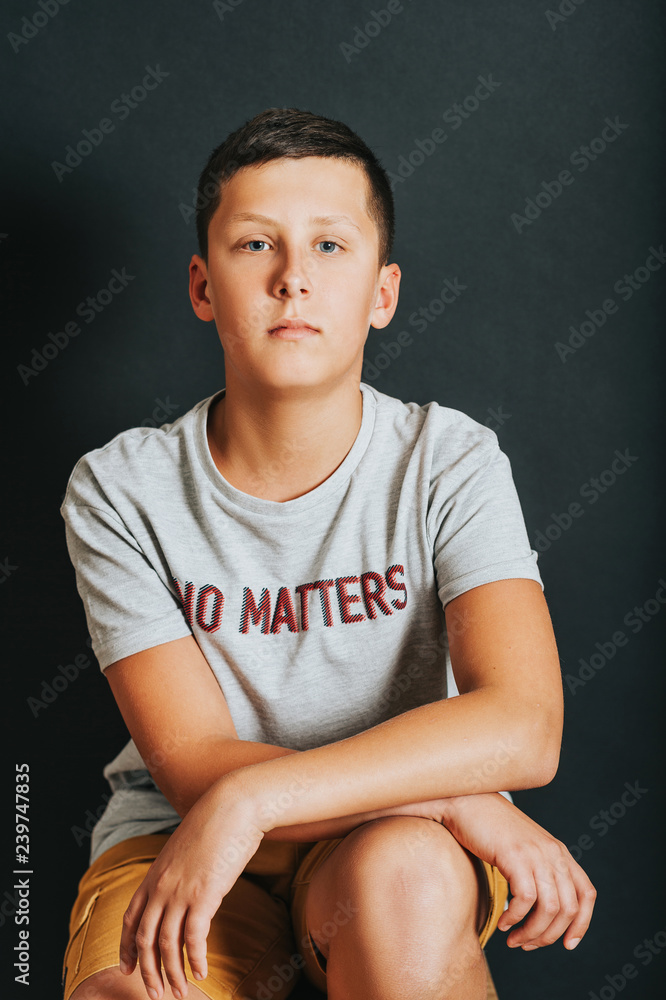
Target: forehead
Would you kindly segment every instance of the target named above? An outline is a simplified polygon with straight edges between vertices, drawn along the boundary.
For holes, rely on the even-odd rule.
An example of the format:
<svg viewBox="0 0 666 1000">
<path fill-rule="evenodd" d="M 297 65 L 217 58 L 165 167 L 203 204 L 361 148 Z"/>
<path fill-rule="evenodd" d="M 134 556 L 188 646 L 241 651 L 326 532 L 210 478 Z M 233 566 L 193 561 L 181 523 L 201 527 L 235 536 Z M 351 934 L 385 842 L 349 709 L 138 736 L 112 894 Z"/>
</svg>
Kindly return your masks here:
<svg viewBox="0 0 666 1000">
<path fill-rule="evenodd" d="M 279 224 L 301 222 L 306 219 L 322 224 L 346 224 L 364 234 L 370 233 L 374 226 L 367 212 L 368 180 L 364 170 L 357 164 L 348 160 L 329 157 L 304 157 L 299 159 L 284 157 L 261 164 L 242 167 L 223 187 L 220 202 L 211 222 L 227 228 L 249 220 L 248 216 L 262 216 Z"/>
</svg>

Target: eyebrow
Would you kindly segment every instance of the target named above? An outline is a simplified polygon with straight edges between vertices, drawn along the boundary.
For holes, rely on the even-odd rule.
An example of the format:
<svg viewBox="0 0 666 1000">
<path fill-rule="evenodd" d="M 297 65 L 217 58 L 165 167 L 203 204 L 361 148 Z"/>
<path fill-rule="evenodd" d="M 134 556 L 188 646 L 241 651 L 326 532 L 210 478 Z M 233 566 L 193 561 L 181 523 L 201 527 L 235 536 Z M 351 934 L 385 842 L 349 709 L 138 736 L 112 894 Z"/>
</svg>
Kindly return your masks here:
<svg viewBox="0 0 666 1000">
<path fill-rule="evenodd" d="M 329 216 L 318 216 L 309 218 L 310 223 L 316 225 L 324 225 L 345 224 L 355 229 L 361 234 L 361 228 L 346 215 L 331 215 Z M 227 220 L 228 223 L 239 221 L 246 221 L 262 223 L 262 224 L 280 226 L 278 221 L 264 215 L 245 212 L 247 213 L 236 213 Z"/>
</svg>

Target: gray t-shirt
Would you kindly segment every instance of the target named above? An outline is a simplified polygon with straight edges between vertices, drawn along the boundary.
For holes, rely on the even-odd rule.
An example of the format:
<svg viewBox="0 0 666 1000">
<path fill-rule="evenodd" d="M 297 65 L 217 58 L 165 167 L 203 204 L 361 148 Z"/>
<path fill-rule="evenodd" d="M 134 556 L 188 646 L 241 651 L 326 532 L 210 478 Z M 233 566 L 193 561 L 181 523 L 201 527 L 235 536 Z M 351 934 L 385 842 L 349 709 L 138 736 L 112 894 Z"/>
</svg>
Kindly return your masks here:
<svg viewBox="0 0 666 1000">
<path fill-rule="evenodd" d="M 459 411 L 437 404 L 406 403 L 362 382 L 362 427 L 349 453 L 330 477 L 310 492 L 282 503 L 241 492 L 224 479 L 212 460 L 205 431 L 209 406 L 225 389 L 203 400 L 170 425 L 130 428 L 81 458 L 72 472 L 61 511 L 94 651 L 102 670 L 117 660 L 155 645 L 193 634 L 220 685 L 240 738 L 303 750 L 343 739 L 414 707 L 457 694 L 451 670 L 443 608 L 451 599 L 481 584 L 511 578 L 530 578 L 543 585 L 526 531 L 507 456 L 500 449 L 494 432 Z M 180 818 L 154 783 L 132 739 L 103 770 L 113 793 L 92 834 L 90 860 L 127 837 L 175 829 Z M 266 470 L 267 479 L 299 456 L 297 446 Z"/>
</svg>

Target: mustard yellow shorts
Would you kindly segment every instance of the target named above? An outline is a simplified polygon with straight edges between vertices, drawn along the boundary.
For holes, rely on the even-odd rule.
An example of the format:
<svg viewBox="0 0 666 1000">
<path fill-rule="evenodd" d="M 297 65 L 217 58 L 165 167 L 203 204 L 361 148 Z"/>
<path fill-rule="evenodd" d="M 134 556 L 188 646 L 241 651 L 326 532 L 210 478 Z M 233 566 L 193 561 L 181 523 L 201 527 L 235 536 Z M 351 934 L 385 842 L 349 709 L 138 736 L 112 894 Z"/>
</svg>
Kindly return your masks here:
<svg viewBox="0 0 666 1000">
<path fill-rule="evenodd" d="M 203 981 L 195 980 L 185 952 L 184 963 L 187 980 L 212 1000 L 282 1000 L 290 994 L 302 971 L 316 987 L 326 994 L 326 962 L 308 932 L 304 914 L 307 889 L 316 870 L 341 842 L 342 838 L 306 843 L 264 840 L 220 906 L 211 923 L 207 943 L 208 977 Z M 68 1000 L 75 988 L 96 972 L 118 965 L 122 917 L 128 904 L 171 834 L 155 834 L 130 838 L 106 850 L 83 874 L 69 919 L 69 941 L 64 955 L 62 978 L 63 1000 Z M 507 882 L 497 869 L 482 861 L 488 885 L 489 913 L 479 937 L 483 948 L 494 931 L 508 896 Z M 336 911 L 331 920 L 340 925 L 350 917 Z"/>
</svg>

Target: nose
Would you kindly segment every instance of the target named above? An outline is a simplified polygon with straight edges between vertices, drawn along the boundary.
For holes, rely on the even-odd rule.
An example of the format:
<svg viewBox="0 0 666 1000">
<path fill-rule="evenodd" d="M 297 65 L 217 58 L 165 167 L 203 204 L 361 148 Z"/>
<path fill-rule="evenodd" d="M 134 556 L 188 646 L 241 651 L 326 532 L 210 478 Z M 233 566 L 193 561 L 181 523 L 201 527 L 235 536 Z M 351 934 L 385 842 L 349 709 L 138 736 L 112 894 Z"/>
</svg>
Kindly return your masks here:
<svg viewBox="0 0 666 1000">
<path fill-rule="evenodd" d="M 309 273 L 309 269 L 303 253 L 295 249 L 285 249 L 279 257 L 273 289 L 273 294 L 279 298 L 301 297 L 310 294 L 312 290 L 312 283 Z"/>
</svg>

